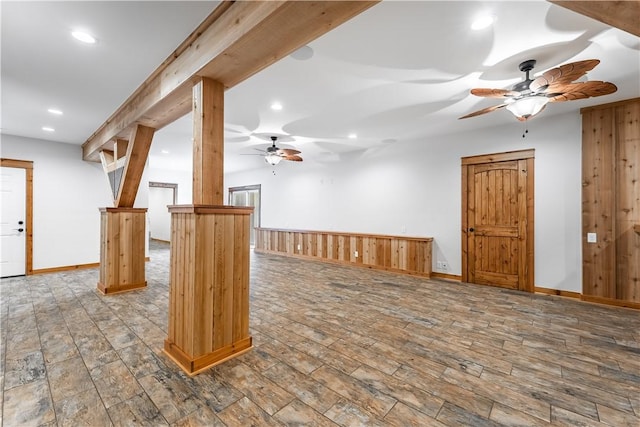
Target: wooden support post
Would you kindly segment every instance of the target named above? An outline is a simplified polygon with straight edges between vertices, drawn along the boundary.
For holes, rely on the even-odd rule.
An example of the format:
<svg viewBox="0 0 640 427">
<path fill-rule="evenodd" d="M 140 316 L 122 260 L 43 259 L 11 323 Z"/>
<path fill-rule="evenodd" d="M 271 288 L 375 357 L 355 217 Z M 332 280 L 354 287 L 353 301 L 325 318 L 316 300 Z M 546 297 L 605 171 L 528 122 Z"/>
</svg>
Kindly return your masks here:
<svg viewBox="0 0 640 427">
<path fill-rule="evenodd" d="M 224 86 L 218 82 L 202 77 L 193 88 L 194 152 L 193 189 L 193 205 L 169 207 L 172 217 L 169 312 L 169 330 L 163 351 L 191 375 L 249 350 L 253 344 L 249 332 L 249 257 L 250 215 L 254 208 L 223 206 L 223 125 Z"/>
<path fill-rule="evenodd" d="M 168 335 L 163 349 L 183 370 L 192 375 L 248 351 L 252 346 L 252 339 L 249 333 L 249 257 L 250 215 L 254 208 L 223 206 L 207 206 L 188 205 L 169 207 L 172 217 L 170 274 L 169 317 Z"/>
<path fill-rule="evenodd" d="M 223 180 L 224 174 L 223 170 L 224 162 L 224 86 L 220 83 L 208 78 L 201 78 L 199 82 L 193 86 L 193 203 L 197 205 L 223 205 L 224 184 Z"/>
<path fill-rule="evenodd" d="M 218 82 L 204 78 L 196 83 L 193 90 L 193 205 L 170 207 L 171 217 L 171 262 L 169 308 L 169 332 L 163 349 L 179 366 L 191 375 L 243 353 L 252 347 L 249 331 L 249 224 L 252 208 L 222 206 L 224 189 L 223 177 L 224 155 L 224 86 Z"/>
<path fill-rule="evenodd" d="M 98 290 L 104 294 L 118 293 L 146 287 L 145 272 L 145 233 L 146 223 L 145 216 L 147 209 L 121 208 L 101 208 L 100 278 L 98 284 Z"/>
</svg>

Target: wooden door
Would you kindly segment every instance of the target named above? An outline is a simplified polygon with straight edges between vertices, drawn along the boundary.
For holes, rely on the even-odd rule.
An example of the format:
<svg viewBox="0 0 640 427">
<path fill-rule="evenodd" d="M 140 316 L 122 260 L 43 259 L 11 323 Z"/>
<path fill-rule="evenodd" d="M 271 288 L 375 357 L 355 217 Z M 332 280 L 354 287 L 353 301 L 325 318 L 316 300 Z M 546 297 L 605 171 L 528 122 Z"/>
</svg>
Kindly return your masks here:
<svg viewBox="0 0 640 427">
<path fill-rule="evenodd" d="M 534 288 L 533 222 L 534 180 L 533 170 L 534 150 L 520 151 L 462 158 L 462 280 L 466 282 L 496 286 L 532 292 Z"/>
</svg>

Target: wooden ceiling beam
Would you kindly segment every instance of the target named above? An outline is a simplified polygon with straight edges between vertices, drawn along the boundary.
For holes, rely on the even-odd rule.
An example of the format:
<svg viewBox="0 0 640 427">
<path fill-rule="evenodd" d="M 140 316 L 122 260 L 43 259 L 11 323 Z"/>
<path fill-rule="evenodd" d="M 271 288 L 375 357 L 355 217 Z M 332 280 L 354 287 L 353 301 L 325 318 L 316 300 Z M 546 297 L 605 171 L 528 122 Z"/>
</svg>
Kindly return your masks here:
<svg viewBox="0 0 640 427">
<path fill-rule="evenodd" d="M 222 83 L 226 89 L 233 87 L 259 71 L 376 4 L 380 0 L 354 1 L 286 1 L 223 1 L 201 25 L 118 109 L 83 145 L 83 159 L 90 161 L 99 161 L 99 152 L 116 137 L 127 137 L 133 126 L 138 124 L 158 130 L 191 111 L 192 86 L 202 77 L 208 77 Z"/>
<path fill-rule="evenodd" d="M 635 0 L 614 1 L 610 0 L 602 1 L 556 0 L 547 0 L 552 3 L 599 21 L 637 36 L 640 36 L 640 0 Z"/>
</svg>

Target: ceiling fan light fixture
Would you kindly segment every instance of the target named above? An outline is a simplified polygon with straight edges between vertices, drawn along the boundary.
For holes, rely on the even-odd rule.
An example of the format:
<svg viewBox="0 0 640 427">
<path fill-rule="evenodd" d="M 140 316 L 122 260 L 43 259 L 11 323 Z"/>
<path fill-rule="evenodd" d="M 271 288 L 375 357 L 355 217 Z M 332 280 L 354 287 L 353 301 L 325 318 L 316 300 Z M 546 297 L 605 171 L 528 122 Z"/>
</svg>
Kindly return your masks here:
<svg viewBox="0 0 640 427">
<path fill-rule="evenodd" d="M 265 162 L 273 166 L 277 165 L 282 160 L 281 156 L 275 153 L 270 153 L 265 156 Z"/>
<path fill-rule="evenodd" d="M 548 98 L 544 96 L 530 96 L 519 99 L 514 102 L 507 105 L 506 108 L 508 110 L 517 117 L 526 119 L 536 114 L 541 111 L 544 106 L 549 102 Z"/>
</svg>

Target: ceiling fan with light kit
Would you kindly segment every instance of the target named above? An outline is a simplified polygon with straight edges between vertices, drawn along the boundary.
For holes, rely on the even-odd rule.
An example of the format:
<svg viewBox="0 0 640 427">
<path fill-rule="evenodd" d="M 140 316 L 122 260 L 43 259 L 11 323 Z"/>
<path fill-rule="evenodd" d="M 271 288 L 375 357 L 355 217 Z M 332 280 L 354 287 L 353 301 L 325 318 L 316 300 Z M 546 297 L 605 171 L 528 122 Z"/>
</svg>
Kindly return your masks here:
<svg viewBox="0 0 640 427">
<path fill-rule="evenodd" d="M 476 111 L 459 118 L 463 119 L 482 115 L 506 107 L 519 121 L 527 121 L 543 111 L 548 102 L 560 102 L 576 100 L 606 95 L 616 92 L 617 88 L 613 83 L 601 81 L 595 81 L 575 82 L 600 63 L 599 59 L 590 59 L 566 64 L 551 69 L 532 79 L 529 74 L 536 64 L 536 60 L 523 61 L 519 66 L 519 70 L 526 73 L 524 80 L 516 84 L 510 89 L 473 88 L 471 94 L 481 97 L 503 99 L 503 103 Z"/>
<path fill-rule="evenodd" d="M 265 149 L 254 149 L 260 151 L 262 156 L 264 156 L 265 162 L 273 166 L 277 165 L 283 160 L 298 162 L 302 162 L 304 160 L 298 155 L 302 153 L 298 150 L 287 148 L 281 148 L 276 146 L 277 136 L 269 136 L 273 144 Z"/>
</svg>

